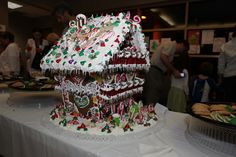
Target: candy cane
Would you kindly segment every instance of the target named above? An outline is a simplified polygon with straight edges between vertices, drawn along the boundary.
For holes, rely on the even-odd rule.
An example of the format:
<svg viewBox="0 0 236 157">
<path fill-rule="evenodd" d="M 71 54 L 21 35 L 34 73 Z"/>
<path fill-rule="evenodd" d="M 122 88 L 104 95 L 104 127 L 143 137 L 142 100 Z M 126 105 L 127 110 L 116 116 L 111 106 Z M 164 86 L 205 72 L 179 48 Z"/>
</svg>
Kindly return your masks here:
<svg viewBox="0 0 236 157">
<path fill-rule="evenodd" d="M 128 11 L 125 17 L 126 19 L 130 19 L 130 11 Z"/>
<path fill-rule="evenodd" d="M 116 114 L 116 104 L 112 105 L 113 109 L 112 109 L 114 114 L 115 112 Z"/>
<path fill-rule="evenodd" d="M 111 105 L 110 104 L 110 109 L 112 114 L 114 114 L 113 110 L 113 106 Z"/>
<path fill-rule="evenodd" d="M 119 105 L 119 107 L 121 118 L 123 116 L 124 112 L 124 103 L 122 101 Z"/>
<path fill-rule="evenodd" d="M 128 102 L 129 106 L 129 107 L 133 105 L 133 100 L 131 99 L 129 99 L 129 104 Z"/>
<path fill-rule="evenodd" d="M 77 22 L 73 20 L 72 19 L 69 23 L 69 27 L 73 28 L 74 27 L 78 27 Z"/>
<path fill-rule="evenodd" d="M 133 18 L 133 21 L 137 23 L 140 23 L 141 22 L 141 18 L 137 15 L 136 14 Z"/>
<path fill-rule="evenodd" d="M 79 28 L 80 28 L 84 25 L 87 24 L 87 19 L 85 15 L 83 14 L 79 14 L 76 16 L 76 20 L 77 18 Z M 83 22 L 84 22 L 84 23 L 83 24 Z"/>
</svg>

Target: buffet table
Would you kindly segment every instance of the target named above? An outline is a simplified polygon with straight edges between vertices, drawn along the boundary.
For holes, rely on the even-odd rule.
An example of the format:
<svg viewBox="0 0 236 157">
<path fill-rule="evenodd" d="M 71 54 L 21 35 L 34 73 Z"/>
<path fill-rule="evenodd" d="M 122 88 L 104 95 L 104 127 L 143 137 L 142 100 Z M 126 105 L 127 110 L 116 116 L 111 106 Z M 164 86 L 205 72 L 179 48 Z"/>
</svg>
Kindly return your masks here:
<svg viewBox="0 0 236 157">
<path fill-rule="evenodd" d="M 167 157 L 208 157 L 208 155 L 199 150 L 188 142 L 185 135 L 187 114 L 178 113 L 167 111 L 166 118 L 163 128 L 159 131 L 148 136 L 142 139 L 138 139 L 130 141 L 114 143 L 108 142 L 100 142 L 81 140 L 75 136 L 74 137 L 68 136 L 63 132 L 61 128 L 53 127 L 48 129 L 48 125 L 44 125 L 43 117 L 47 116 L 53 107 L 54 106 L 26 107 L 8 106 L 7 101 L 10 95 L 6 93 L 4 94 L 0 94 L 0 154 L 6 157 L 66 157 L 78 157 L 76 156 L 91 157 L 95 156 L 108 157 L 112 156 L 115 157 L 160 157 L 158 156 Z"/>
</svg>

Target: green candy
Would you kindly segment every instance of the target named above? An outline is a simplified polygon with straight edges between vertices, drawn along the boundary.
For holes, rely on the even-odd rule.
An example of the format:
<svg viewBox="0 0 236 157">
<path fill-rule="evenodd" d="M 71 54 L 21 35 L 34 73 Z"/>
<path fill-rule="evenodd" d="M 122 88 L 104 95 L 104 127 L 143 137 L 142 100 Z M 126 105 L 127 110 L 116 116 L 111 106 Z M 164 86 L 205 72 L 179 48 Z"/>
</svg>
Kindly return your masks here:
<svg viewBox="0 0 236 157">
<path fill-rule="evenodd" d="M 120 23 L 120 21 L 114 21 L 116 22 L 112 23 L 113 26 L 118 27 Z"/>
<path fill-rule="evenodd" d="M 75 33 L 76 32 L 76 28 L 72 28 L 70 31 L 70 33 Z"/>
<path fill-rule="evenodd" d="M 92 29 L 96 26 L 93 24 L 88 27 L 91 29 Z"/>
<path fill-rule="evenodd" d="M 112 56 L 112 51 L 109 51 L 107 54 L 107 55 Z"/>
<path fill-rule="evenodd" d="M 79 56 L 84 56 L 84 49 L 80 51 Z"/>
<path fill-rule="evenodd" d="M 83 65 L 87 62 L 85 61 L 81 61 L 80 64 Z"/>
<path fill-rule="evenodd" d="M 68 54 L 68 52 L 66 48 L 63 52 L 64 55 Z"/>
</svg>

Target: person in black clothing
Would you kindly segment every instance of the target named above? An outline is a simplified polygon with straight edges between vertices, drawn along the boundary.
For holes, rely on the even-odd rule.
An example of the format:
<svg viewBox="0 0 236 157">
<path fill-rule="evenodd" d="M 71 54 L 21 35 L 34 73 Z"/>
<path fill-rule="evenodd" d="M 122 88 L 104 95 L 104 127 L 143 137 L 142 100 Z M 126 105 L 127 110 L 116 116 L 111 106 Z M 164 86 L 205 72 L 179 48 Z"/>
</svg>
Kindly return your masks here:
<svg viewBox="0 0 236 157">
<path fill-rule="evenodd" d="M 70 6 L 64 3 L 60 3 L 62 4 L 58 4 L 54 9 L 52 13 L 53 16 L 55 16 L 58 22 L 64 24 L 65 28 L 62 33 L 63 34 L 67 31 L 69 23 L 71 20 L 75 20 L 76 18 L 73 13 L 72 9 L 69 7 Z"/>
</svg>

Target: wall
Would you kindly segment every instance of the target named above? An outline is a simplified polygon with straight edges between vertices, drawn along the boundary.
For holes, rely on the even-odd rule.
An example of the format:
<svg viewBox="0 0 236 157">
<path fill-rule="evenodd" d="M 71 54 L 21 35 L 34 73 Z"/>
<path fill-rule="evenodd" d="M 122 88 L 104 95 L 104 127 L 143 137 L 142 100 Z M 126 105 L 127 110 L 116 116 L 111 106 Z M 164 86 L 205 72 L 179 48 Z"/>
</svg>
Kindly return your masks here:
<svg viewBox="0 0 236 157">
<path fill-rule="evenodd" d="M 8 31 L 12 32 L 15 36 L 15 41 L 21 48 L 23 50 L 25 49 L 25 45 L 28 37 L 29 38 L 31 35 L 31 34 L 33 27 L 33 20 L 30 18 L 25 17 L 19 14 L 10 14 L 9 17 L 9 24 Z"/>
<path fill-rule="evenodd" d="M 0 25 L 5 25 L 7 28 L 8 22 L 8 13 L 7 4 L 7 0 L 0 0 L 0 16 L 1 14 L 0 19 Z"/>
<path fill-rule="evenodd" d="M 62 26 L 64 25 L 58 23 L 56 20 L 56 18 L 50 15 L 49 16 L 45 16 L 37 18 L 34 19 L 34 24 L 38 27 L 43 29 L 44 30 L 46 31 L 43 31 L 45 37 L 46 37 L 48 33 L 53 32 L 54 32 L 60 35 L 63 30 L 66 26 Z"/>
</svg>

